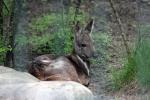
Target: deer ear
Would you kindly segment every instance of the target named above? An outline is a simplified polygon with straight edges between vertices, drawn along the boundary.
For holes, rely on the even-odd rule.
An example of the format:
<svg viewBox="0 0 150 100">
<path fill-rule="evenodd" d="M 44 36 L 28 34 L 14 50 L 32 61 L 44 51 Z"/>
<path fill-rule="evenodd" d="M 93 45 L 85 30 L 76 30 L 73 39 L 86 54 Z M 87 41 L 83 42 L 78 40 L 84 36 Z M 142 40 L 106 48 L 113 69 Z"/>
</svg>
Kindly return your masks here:
<svg viewBox="0 0 150 100">
<path fill-rule="evenodd" d="M 94 20 L 92 18 L 89 23 L 86 25 L 85 30 L 89 31 L 87 32 L 90 33 L 91 33 L 94 26 Z"/>
<path fill-rule="evenodd" d="M 75 32 L 79 32 L 80 28 L 80 22 L 78 20 L 75 26 Z"/>
</svg>

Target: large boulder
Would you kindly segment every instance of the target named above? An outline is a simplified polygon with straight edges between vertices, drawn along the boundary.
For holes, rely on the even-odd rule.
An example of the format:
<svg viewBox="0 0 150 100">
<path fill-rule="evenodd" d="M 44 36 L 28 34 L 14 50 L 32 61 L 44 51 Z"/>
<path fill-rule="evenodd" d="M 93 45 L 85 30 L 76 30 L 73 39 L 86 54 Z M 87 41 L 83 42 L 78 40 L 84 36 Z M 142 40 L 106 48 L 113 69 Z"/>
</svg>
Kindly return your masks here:
<svg viewBox="0 0 150 100">
<path fill-rule="evenodd" d="M 1 100 L 90 100 L 92 99 L 92 95 L 91 91 L 82 85 L 78 83 L 70 81 L 58 81 L 44 82 L 45 81 L 41 82 L 26 83 L 12 84 L 5 84 L 0 86 L 0 96 Z"/>
<path fill-rule="evenodd" d="M 22 83 L 37 82 L 41 81 L 30 74 L 25 72 L 20 72 L 15 70 L 11 68 L 0 66 L 0 85 L 7 84 L 13 84 L 17 83 L 15 84 Z"/>
<path fill-rule="evenodd" d="M 23 72 L 19 72 L 12 69 L 0 66 L 0 70 L 3 70 L 3 72 L 0 72 L 0 100 L 89 100 L 93 99 L 93 97 L 92 93 L 89 89 L 82 85 L 76 82 L 70 81 L 40 81 L 31 75 L 27 73 Z M 5 73 L 4 71 L 5 69 Z"/>
<path fill-rule="evenodd" d="M 8 67 L 0 66 L 0 74 L 10 72 L 15 72 L 17 71 L 13 69 Z"/>
</svg>

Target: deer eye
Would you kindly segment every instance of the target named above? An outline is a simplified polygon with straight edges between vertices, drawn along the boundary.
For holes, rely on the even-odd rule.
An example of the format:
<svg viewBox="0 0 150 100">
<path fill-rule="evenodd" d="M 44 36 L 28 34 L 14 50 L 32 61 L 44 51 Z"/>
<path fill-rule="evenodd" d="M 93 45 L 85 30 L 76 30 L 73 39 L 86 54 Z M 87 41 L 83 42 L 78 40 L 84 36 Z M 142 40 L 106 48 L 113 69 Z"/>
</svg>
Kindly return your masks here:
<svg viewBox="0 0 150 100">
<path fill-rule="evenodd" d="M 81 44 L 82 47 L 86 47 L 86 44 Z"/>
</svg>

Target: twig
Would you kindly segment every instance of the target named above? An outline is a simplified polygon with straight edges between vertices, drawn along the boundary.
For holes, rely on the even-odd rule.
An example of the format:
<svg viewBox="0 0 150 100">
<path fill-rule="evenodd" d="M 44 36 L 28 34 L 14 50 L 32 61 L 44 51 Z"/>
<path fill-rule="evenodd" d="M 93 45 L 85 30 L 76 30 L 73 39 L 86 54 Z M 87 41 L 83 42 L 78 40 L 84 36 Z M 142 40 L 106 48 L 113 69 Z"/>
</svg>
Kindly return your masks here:
<svg viewBox="0 0 150 100">
<path fill-rule="evenodd" d="M 76 5 L 75 13 L 74 18 L 74 23 L 76 20 L 76 18 L 78 14 L 81 3 L 81 0 L 77 0 Z"/>
<path fill-rule="evenodd" d="M 127 43 L 126 36 L 125 35 L 123 26 L 120 18 L 119 15 L 114 6 L 113 0 L 109 0 L 110 5 L 113 11 L 117 22 L 119 27 L 120 31 L 124 44 L 124 47 L 125 45 L 127 55 L 130 55 L 130 52 L 129 47 Z"/>
<path fill-rule="evenodd" d="M 4 1 L 5 0 L 2 0 L 2 2 L 6 9 L 9 14 L 9 10 L 7 6 Z"/>
</svg>

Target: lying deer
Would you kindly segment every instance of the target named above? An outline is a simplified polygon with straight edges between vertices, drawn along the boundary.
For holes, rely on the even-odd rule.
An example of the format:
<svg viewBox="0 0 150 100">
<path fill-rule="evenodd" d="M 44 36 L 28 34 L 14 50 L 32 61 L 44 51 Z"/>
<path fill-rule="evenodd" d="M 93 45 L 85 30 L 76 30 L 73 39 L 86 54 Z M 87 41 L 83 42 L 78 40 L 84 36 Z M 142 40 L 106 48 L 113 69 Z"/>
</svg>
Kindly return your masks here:
<svg viewBox="0 0 150 100">
<path fill-rule="evenodd" d="M 91 34 L 93 27 L 94 22 L 92 19 L 84 28 L 80 28 L 79 22 L 78 21 L 75 28 L 74 43 L 74 50 L 72 54 L 70 55 L 58 57 L 56 57 L 49 55 L 42 55 L 38 57 L 35 58 L 30 65 L 28 69 L 29 74 L 30 73 L 41 80 L 48 81 L 60 80 L 65 81 L 75 81 L 87 86 L 89 83 L 89 71 L 90 65 L 89 58 L 93 56 L 94 54 L 94 48 L 92 40 Z"/>
</svg>

